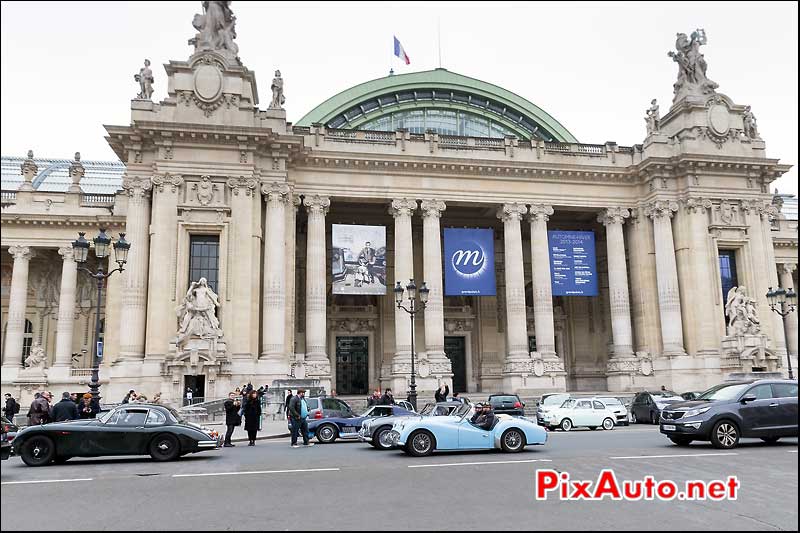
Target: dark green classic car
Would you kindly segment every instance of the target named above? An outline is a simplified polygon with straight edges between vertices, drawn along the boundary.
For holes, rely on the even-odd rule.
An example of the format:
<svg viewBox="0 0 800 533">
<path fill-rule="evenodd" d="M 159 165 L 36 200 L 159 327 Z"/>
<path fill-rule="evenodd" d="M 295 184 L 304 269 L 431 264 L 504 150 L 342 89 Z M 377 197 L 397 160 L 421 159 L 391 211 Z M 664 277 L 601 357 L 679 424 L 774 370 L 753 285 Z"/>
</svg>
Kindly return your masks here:
<svg viewBox="0 0 800 533">
<path fill-rule="evenodd" d="M 43 466 L 52 462 L 62 463 L 73 457 L 86 457 L 136 455 L 150 455 L 154 460 L 161 461 L 175 460 L 182 455 L 219 448 L 221 441 L 219 435 L 215 432 L 184 420 L 178 412 L 171 408 L 160 405 L 138 404 L 125 404 L 103 414 L 99 418 L 52 423 L 27 427 L 18 433 L 13 443 L 15 453 L 29 466 Z"/>
</svg>

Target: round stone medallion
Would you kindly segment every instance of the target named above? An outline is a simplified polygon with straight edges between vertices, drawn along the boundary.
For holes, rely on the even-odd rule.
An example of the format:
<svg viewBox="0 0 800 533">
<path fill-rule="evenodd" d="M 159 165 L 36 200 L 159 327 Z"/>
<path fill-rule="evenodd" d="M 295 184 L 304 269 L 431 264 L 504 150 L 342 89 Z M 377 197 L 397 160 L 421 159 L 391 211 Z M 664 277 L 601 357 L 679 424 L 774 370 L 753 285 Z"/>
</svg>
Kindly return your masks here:
<svg viewBox="0 0 800 533">
<path fill-rule="evenodd" d="M 195 92 L 200 99 L 207 102 L 211 102 L 218 98 L 222 90 L 222 74 L 219 69 L 215 66 L 207 64 L 203 64 L 196 69 L 194 75 L 194 84 Z"/>
<path fill-rule="evenodd" d="M 730 126 L 730 115 L 727 107 L 721 104 L 715 104 L 710 107 L 708 112 L 709 124 L 715 134 L 722 136 L 727 134 Z"/>
<path fill-rule="evenodd" d="M 532 370 L 535 376 L 540 377 L 544 375 L 544 364 L 542 360 L 540 359 L 536 359 L 535 361 L 534 359 L 532 366 Z"/>
</svg>

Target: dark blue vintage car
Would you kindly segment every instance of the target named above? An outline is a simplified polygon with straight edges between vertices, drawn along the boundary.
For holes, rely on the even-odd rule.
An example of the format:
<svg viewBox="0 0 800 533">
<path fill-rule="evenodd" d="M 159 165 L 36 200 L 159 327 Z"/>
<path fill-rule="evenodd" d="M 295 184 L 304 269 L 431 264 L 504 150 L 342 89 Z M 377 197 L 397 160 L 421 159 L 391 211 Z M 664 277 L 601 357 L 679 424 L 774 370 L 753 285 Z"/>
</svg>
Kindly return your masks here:
<svg viewBox="0 0 800 533">
<path fill-rule="evenodd" d="M 309 438 L 316 437 L 320 443 L 331 443 L 340 438 L 344 440 L 358 440 L 358 432 L 361 428 L 363 421 L 381 417 L 400 416 L 412 416 L 417 414 L 397 405 L 376 405 L 368 407 L 363 414 L 357 415 L 350 410 L 342 412 L 340 416 L 330 416 L 323 418 L 308 418 L 308 432 Z"/>
</svg>

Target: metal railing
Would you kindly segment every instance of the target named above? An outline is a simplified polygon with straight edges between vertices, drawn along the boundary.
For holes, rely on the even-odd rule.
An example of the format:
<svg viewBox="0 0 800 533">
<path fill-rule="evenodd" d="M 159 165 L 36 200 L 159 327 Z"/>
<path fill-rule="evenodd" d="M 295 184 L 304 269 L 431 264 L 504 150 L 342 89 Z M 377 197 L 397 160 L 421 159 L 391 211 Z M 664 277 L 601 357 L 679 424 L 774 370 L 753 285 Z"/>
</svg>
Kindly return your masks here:
<svg viewBox="0 0 800 533">
<path fill-rule="evenodd" d="M 70 368 L 70 377 L 87 377 L 91 376 L 92 368 Z"/>
</svg>

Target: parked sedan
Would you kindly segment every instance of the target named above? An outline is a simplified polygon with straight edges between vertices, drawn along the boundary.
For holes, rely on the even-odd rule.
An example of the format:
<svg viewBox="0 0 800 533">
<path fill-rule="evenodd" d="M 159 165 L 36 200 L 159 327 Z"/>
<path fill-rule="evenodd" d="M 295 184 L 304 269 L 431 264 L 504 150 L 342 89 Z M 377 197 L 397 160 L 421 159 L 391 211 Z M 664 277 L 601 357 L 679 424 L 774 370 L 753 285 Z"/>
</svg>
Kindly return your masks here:
<svg viewBox="0 0 800 533">
<path fill-rule="evenodd" d="M 413 413 L 409 415 L 382 417 L 364 420 L 358 434 L 359 441 L 369 443 L 376 448 L 382 450 L 387 450 L 393 447 L 389 441 L 388 436 L 394 424 L 400 420 L 416 416 L 422 417 L 433 416 L 448 416 L 454 412 L 457 408 L 464 404 L 460 401 L 449 401 L 447 402 L 429 403 L 418 413 Z"/>
<path fill-rule="evenodd" d="M 171 461 L 183 455 L 217 448 L 222 444 L 219 435 L 215 432 L 183 420 L 176 410 L 160 405 L 136 404 L 125 404 L 96 418 L 29 426 L 19 432 L 13 443 L 13 450 L 28 466 L 43 466 L 53 462 L 62 463 L 73 457 L 89 457 L 149 454 L 155 461 Z"/>
<path fill-rule="evenodd" d="M 488 400 L 496 414 L 508 414 L 514 416 L 523 416 L 525 404 L 521 400 L 517 394 L 493 394 L 488 397 Z"/>
<path fill-rule="evenodd" d="M 575 427 L 587 427 L 592 430 L 602 426 L 605 431 L 614 429 L 616 422 L 616 413 L 599 400 L 590 398 L 588 399 L 570 399 L 564 402 L 560 407 L 549 412 L 545 421 L 548 428 L 553 430 L 559 427 L 566 432 Z"/>
<path fill-rule="evenodd" d="M 642 392 L 636 395 L 631 406 L 631 419 L 632 423 L 647 423 L 658 424 L 661 411 L 671 404 L 684 401 L 680 396 L 671 391 L 659 391 L 657 392 Z"/>
<path fill-rule="evenodd" d="M 769 444 L 777 442 L 781 437 L 798 437 L 798 384 L 796 380 L 759 380 L 723 383 L 708 390 L 696 400 L 672 404 L 662 412 L 660 431 L 679 447 L 689 445 L 693 440 L 710 441 L 716 448 L 727 449 L 734 448 L 742 437 L 759 438 Z"/>
<path fill-rule="evenodd" d="M 377 418 L 384 418 L 402 416 L 412 416 L 416 414 L 397 405 L 375 405 L 369 407 L 362 415 L 357 416 L 351 411 L 343 416 L 309 420 L 308 425 L 309 437 L 315 436 L 320 443 L 331 443 L 340 438 L 344 440 L 357 440 L 359 437 L 358 433 L 364 421 Z"/>
<path fill-rule="evenodd" d="M 597 399 L 603 403 L 615 413 L 616 417 L 615 421 L 617 425 L 621 425 L 628 426 L 629 424 L 628 418 L 629 416 L 628 410 L 622 402 L 618 398 L 610 397 L 598 397 Z"/>
<path fill-rule="evenodd" d="M 546 419 L 549 411 L 559 408 L 564 402 L 570 398 L 570 394 L 566 393 L 551 393 L 542 395 L 541 399 L 538 403 L 536 414 L 538 424 L 543 426 L 546 425 Z"/>
<path fill-rule="evenodd" d="M 500 449 L 509 453 L 521 452 L 526 445 L 545 445 L 547 438 L 547 432 L 533 421 L 523 417 L 513 417 L 503 414 L 497 415 L 493 426 L 489 431 L 471 423 L 470 417 L 474 411 L 474 405 L 468 402 L 457 408 L 453 416 L 424 417 L 404 419 L 394 424 L 390 434 L 390 443 L 403 448 L 406 453 L 416 457 L 429 455 L 436 450 L 448 451 L 459 450 L 477 450 Z"/>
</svg>

